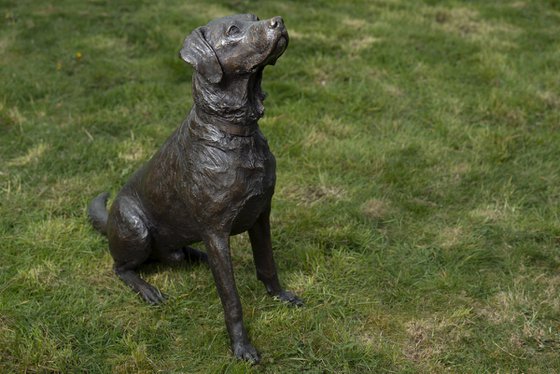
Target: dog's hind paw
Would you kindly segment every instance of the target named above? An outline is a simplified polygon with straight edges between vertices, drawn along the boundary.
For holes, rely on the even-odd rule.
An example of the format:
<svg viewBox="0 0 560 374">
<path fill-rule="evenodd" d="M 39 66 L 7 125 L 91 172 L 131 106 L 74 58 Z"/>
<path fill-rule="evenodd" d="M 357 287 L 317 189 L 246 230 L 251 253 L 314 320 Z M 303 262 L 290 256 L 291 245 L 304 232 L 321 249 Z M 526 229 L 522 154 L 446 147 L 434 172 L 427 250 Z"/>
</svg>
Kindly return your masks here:
<svg viewBox="0 0 560 374">
<path fill-rule="evenodd" d="M 148 287 L 145 286 L 140 289 L 139 293 L 142 298 L 148 303 L 152 305 L 157 305 L 163 303 L 166 299 L 163 293 L 157 289 L 157 288 L 150 285 L 147 285 Z"/>
<path fill-rule="evenodd" d="M 281 301 L 288 303 L 292 306 L 299 307 L 303 306 L 304 304 L 303 300 L 296 296 L 296 295 L 289 291 L 282 291 L 276 295 L 274 296 L 277 298 Z"/>
</svg>

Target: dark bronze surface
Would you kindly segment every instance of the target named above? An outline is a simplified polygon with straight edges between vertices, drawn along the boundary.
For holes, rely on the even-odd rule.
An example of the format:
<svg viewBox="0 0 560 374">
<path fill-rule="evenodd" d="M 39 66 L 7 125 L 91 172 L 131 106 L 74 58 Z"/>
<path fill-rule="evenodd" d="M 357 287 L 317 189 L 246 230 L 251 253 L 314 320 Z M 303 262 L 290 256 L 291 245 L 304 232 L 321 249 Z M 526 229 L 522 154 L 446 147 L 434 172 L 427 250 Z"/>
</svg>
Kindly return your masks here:
<svg viewBox="0 0 560 374">
<path fill-rule="evenodd" d="M 249 341 L 242 317 L 242 309 L 235 283 L 229 245 L 229 236 L 248 231 L 251 243 L 258 279 L 264 283 L 268 293 L 296 306 L 303 305 L 299 298 L 281 287 L 272 253 L 269 217 L 275 182 L 275 160 L 257 123 L 264 113 L 263 101 L 266 95 L 261 89 L 262 72 L 266 65 L 274 64 L 288 46 L 288 34 L 281 17 L 260 21 L 255 15 L 236 15 L 215 20 L 194 30 L 185 40 L 179 56 L 195 68 L 192 83 L 194 104 L 188 116 L 151 159 L 135 173 L 117 195 L 108 212 L 106 208 L 108 193 L 102 193 L 93 200 L 88 209 L 89 216 L 95 228 L 107 236 L 116 274 L 148 302 L 155 304 L 165 301 L 162 293 L 139 276 L 136 268 L 152 259 L 170 263 L 191 259 L 207 261 L 211 269 L 224 310 L 226 324 L 234 356 L 254 362 L 259 362 L 258 353 Z M 185 246 L 198 241 L 204 242 L 207 254 Z"/>
</svg>

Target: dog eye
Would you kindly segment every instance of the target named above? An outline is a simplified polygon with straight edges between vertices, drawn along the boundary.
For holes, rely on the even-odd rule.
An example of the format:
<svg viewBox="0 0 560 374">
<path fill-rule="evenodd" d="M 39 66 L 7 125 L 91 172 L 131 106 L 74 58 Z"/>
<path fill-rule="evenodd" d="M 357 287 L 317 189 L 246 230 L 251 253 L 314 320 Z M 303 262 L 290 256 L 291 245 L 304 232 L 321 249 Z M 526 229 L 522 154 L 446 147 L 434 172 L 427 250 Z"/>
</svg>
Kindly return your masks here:
<svg viewBox="0 0 560 374">
<path fill-rule="evenodd" d="M 241 30 L 235 25 L 231 25 L 228 29 L 226 33 L 229 36 L 234 35 L 240 33 Z"/>
</svg>

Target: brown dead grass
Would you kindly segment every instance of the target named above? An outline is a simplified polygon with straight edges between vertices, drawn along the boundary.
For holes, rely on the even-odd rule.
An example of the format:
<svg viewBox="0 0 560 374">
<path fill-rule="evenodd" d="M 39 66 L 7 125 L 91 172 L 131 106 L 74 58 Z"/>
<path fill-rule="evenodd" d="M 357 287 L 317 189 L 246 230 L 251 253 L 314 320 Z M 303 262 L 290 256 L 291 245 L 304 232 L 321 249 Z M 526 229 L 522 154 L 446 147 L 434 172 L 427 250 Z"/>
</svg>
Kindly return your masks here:
<svg viewBox="0 0 560 374">
<path fill-rule="evenodd" d="M 440 231 L 438 238 L 438 242 L 440 243 L 441 247 L 445 249 L 449 249 L 458 245 L 463 241 L 464 231 L 462 227 L 456 226 L 454 227 L 447 227 Z"/>
<path fill-rule="evenodd" d="M 532 278 L 527 275 L 519 275 L 514 282 L 515 286 L 508 290 L 502 291 L 493 296 L 485 305 L 477 305 L 474 310 L 477 316 L 494 325 L 501 326 L 505 324 L 517 325 L 519 328 L 511 330 L 509 340 L 499 347 L 512 355 L 524 355 L 533 348 L 542 352 L 554 352 L 560 350 L 560 336 L 557 330 L 552 325 L 543 323 L 541 319 L 545 310 L 560 310 L 560 297 L 558 293 L 560 286 L 560 276 L 554 277 L 548 277 L 543 274 Z M 529 292 L 526 288 L 529 282 L 539 285 L 540 292 L 536 295 Z"/>
<path fill-rule="evenodd" d="M 132 139 L 126 141 L 122 143 L 119 147 L 120 149 L 118 155 L 119 158 L 125 161 L 140 161 L 146 159 L 148 156 L 148 152 L 142 144 L 136 141 L 132 137 Z"/>
<path fill-rule="evenodd" d="M 16 157 L 9 161 L 8 162 L 8 166 L 24 166 L 38 162 L 46 151 L 48 151 L 51 145 L 41 142 L 31 147 L 30 147 L 24 155 Z"/>
<path fill-rule="evenodd" d="M 297 205 L 306 206 L 312 206 L 327 201 L 338 201 L 346 199 L 348 194 L 344 188 L 338 186 L 317 185 L 313 186 L 289 186 L 284 188 L 279 192 L 289 200 L 295 201 Z"/>
<path fill-rule="evenodd" d="M 465 7 L 457 7 L 452 9 L 440 8 L 427 8 L 424 15 L 434 20 L 433 26 L 446 33 L 453 34 L 474 42 L 482 42 L 490 45 L 494 47 L 512 47 L 516 45 L 512 39 L 522 31 L 516 27 L 508 23 L 494 20 L 490 21 L 484 20 L 478 11 Z"/>
<path fill-rule="evenodd" d="M 391 210 L 389 204 L 385 201 L 377 199 L 370 199 L 363 204 L 361 208 L 362 208 L 362 212 L 367 219 L 377 220 L 381 220 L 386 219 L 389 215 Z"/>
<path fill-rule="evenodd" d="M 462 308 L 456 310 L 449 316 L 436 315 L 429 318 L 409 321 L 406 325 L 406 332 L 408 339 L 403 353 L 406 358 L 416 363 L 423 369 L 428 370 L 444 371 L 446 368 L 438 357 L 444 354 L 447 349 L 462 344 L 463 339 L 470 337 L 470 327 L 474 322 L 471 320 L 472 312 L 471 308 Z M 426 365 L 427 361 L 431 363 L 429 367 Z"/>
</svg>

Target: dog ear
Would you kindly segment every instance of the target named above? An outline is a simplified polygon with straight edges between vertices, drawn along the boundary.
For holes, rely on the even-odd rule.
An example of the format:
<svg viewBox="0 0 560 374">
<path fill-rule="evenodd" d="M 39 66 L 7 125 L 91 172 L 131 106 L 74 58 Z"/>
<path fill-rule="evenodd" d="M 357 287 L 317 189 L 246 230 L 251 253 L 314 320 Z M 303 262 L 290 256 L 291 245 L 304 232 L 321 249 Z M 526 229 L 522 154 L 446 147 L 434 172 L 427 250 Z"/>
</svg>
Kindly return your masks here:
<svg viewBox="0 0 560 374">
<path fill-rule="evenodd" d="M 214 51 L 205 39 L 203 31 L 204 31 L 203 27 L 199 27 L 192 32 L 185 40 L 182 48 L 180 52 L 180 57 L 186 62 L 192 65 L 196 71 L 204 77 L 210 82 L 215 84 L 221 81 L 223 74 L 221 66 Z"/>
</svg>

